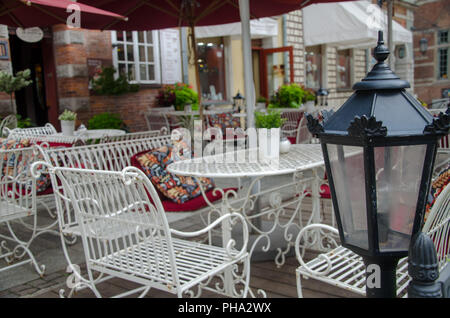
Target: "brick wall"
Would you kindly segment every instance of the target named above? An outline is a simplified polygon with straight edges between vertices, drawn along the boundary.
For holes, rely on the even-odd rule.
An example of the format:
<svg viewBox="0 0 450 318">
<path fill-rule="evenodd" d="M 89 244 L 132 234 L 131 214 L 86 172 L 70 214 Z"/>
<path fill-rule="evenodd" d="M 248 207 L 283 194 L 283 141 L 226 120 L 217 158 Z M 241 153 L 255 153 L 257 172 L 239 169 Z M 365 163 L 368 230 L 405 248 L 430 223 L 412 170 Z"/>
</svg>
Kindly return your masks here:
<svg viewBox="0 0 450 318">
<path fill-rule="evenodd" d="M 337 90 L 337 49 L 338 48 L 324 45 L 322 48 L 322 54 L 325 55 L 324 61 L 325 63 L 326 72 L 324 80 L 324 87 L 327 87 L 329 94 L 328 102 L 330 107 L 337 109 L 352 95 L 354 91 L 350 89 L 348 90 Z M 353 84 L 360 81 L 366 76 L 366 54 L 364 49 L 351 49 L 351 77 Z"/>
<path fill-rule="evenodd" d="M 0 70 L 10 73 L 12 72 L 11 55 L 11 51 L 9 46 L 8 37 L 9 39 L 8 33 L 8 29 L 5 25 L 0 25 L 0 41 L 7 41 L 7 49 L 9 54 L 9 58 L 4 60 L 0 60 Z M 0 95 L 0 117 L 4 117 L 9 114 L 15 112 L 15 100 L 11 106 L 10 96 L 8 94 L 1 92 Z"/>
<path fill-rule="evenodd" d="M 290 13 L 286 15 L 286 37 L 288 46 L 293 46 L 294 64 L 294 83 L 304 83 L 305 79 L 305 58 L 304 53 L 303 30 L 302 10 L 297 10 Z"/>
<path fill-rule="evenodd" d="M 443 30 L 450 29 L 450 0 L 440 0 L 436 1 L 424 1 L 419 3 L 419 7 L 415 12 L 414 23 L 415 31 L 413 32 L 414 42 L 414 90 L 419 99 L 429 104 L 434 99 L 438 99 L 442 98 L 442 90 L 450 88 L 450 80 L 439 80 L 437 77 L 437 66 L 438 62 L 437 57 L 437 34 L 438 30 Z M 421 54 L 419 42 L 423 38 L 428 40 L 428 49 L 425 54 Z"/>
<path fill-rule="evenodd" d="M 142 112 L 155 105 L 155 100 L 159 87 L 141 87 L 140 92 L 114 96 L 96 96 L 89 88 L 88 67 L 87 63 L 88 59 L 101 59 L 112 65 L 112 49 L 110 32 L 106 31 L 80 30 L 70 29 L 63 25 L 53 27 L 53 34 L 58 83 L 59 110 L 70 109 L 78 113 L 78 124 L 82 123 L 87 126 L 88 120 L 96 114 L 107 112 L 118 113 L 122 119 L 131 131 L 139 131 L 147 129 Z"/>
</svg>

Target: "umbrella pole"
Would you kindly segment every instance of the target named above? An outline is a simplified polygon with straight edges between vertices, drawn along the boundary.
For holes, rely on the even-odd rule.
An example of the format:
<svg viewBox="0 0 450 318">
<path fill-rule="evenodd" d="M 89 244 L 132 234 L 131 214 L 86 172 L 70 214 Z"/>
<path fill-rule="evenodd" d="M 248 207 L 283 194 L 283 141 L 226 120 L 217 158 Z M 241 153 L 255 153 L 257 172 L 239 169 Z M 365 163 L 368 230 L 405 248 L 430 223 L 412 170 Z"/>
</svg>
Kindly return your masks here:
<svg viewBox="0 0 450 318">
<path fill-rule="evenodd" d="M 389 56 L 389 66 L 393 71 L 394 69 L 394 59 L 393 54 L 394 50 L 393 43 L 393 21 L 392 23 L 393 17 L 393 0 L 388 0 L 387 10 L 388 22 L 388 48 L 390 52 L 392 52 Z"/>
<path fill-rule="evenodd" d="M 193 45 L 193 52 L 195 61 L 194 64 L 195 68 L 196 84 L 198 93 L 199 107 L 199 113 L 201 122 L 203 123 L 203 115 L 202 96 L 199 72 L 198 55 L 196 43 L 195 28 L 193 21 L 192 23 L 191 21 L 190 25 L 192 45 Z"/>
<path fill-rule="evenodd" d="M 250 17 L 249 0 L 239 0 L 239 7 L 241 20 L 242 44 L 242 48 L 244 63 L 244 83 L 247 119 L 247 128 L 251 127 L 253 128 L 255 127 L 254 116 L 254 108 L 255 98 L 253 78 L 253 66 L 252 59 L 251 42 L 250 21 Z"/>
</svg>

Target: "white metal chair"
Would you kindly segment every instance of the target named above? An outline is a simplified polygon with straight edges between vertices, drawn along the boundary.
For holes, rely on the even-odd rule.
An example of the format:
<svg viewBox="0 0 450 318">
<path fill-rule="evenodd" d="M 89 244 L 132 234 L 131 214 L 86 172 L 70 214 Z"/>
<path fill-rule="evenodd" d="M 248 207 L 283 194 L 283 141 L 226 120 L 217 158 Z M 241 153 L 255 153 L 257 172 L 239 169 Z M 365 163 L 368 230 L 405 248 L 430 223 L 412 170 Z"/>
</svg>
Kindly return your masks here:
<svg viewBox="0 0 450 318">
<path fill-rule="evenodd" d="M 5 260 L 7 265 L 0 269 L 2 271 L 24 264 L 31 263 L 39 275 L 43 276 L 45 269 L 45 265 L 38 265 L 30 247 L 36 237 L 46 231 L 39 231 L 37 224 L 36 201 L 36 179 L 31 176 L 30 167 L 32 163 L 37 157 L 38 149 L 30 147 L 27 148 L 4 150 L 0 150 L 0 224 L 6 227 L 4 234 L 0 234 L 0 259 Z M 17 235 L 18 226 L 28 234 Z M 25 236 L 29 237 L 26 239 L 22 238 Z M 11 242 L 14 246 L 10 246 Z"/>
<path fill-rule="evenodd" d="M 36 136 L 47 135 L 52 135 L 57 134 L 57 130 L 56 129 L 52 124 L 48 123 L 44 126 L 39 127 L 23 128 L 16 128 L 8 131 L 8 137 L 11 138 L 19 138 Z"/>
<path fill-rule="evenodd" d="M 43 150 L 45 160 L 49 165 L 59 167 L 119 171 L 131 165 L 131 159 L 132 155 L 142 151 L 159 147 L 171 143 L 170 136 L 166 135 L 152 138 L 139 139 L 128 141 L 115 142 L 67 148 L 51 148 Z M 61 197 L 55 195 L 56 206 L 58 215 L 60 231 L 64 236 L 75 236 L 80 235 L 78 223 L 71 212 L 72 208 L 71 204 L 67 201 L 61 200 Z M 53 191 L 59 191 L 61 188 L 60 182 L 51 175 Z"/>
<path fill-rule="evenodd" d="M 299 297 L 303 297 L 302 292 L 301 277 L 308 279 L 315 279 L 356 293 L 365 296 L 365 282 L 366 278 L 364 262 L 361 257 L 348 249 L 338 244 L 338 229 L 324 224 L 312 224 L 303 228 L 298 235 L 295 244 L 295 249 L 297 258 L 301 265 L 296 269 L 297 289 Z M 440 270 L 446 264 L 450 249 L 450 186 L 446 186 L 437 198 L 423 227 L 422 231 L 428 235 L 434 241 L 437 252 Z M 312 232 L 314 232 L 313 239 L 322 241 L 331 250 L 326 253 L 320 254 L 315 258 L 306 263 L 301 255 L 308 243 L 305 240 L 306 235 Z M 406 289 L 410 280 L 407 269 L 408 265 L 407 257 L 399 261 L 397 268 L 397 295 L 401 297 L 406 297 Z"/>
<path fill-rule="evenodd" d="M 97 297 L 101 297 L 94 278 L 94 272 L 131 281 L 143 286 L 117 296 L 126 296 L 140 292 L 140 297 L 145 296 L 152 287 L 180 296 L 186 295 L 200 297 L 202 289 L 222 293 L 212 279 L 216 276 L 223 279 L 222 272 L 227 269 L 237 272 L 238 264 L 243 263 L 243 276 L 234 277 L 233 283 L 243 287 L 239 290 L 234 288 L 235 296 L 247 297 L 249 274 L 249 262 L 246 244 L 248 237 L 248 229 L 242 216 L 234 213 L 221 216 L 204 229 L 194 232 L 182 232 L 170 228 L 157 192 L 145 174 L 133 167 L 126 168 L 122 171 L 112 171 L 51 167 L 49 172 L 60 180 L 62 186 L 56 194 L 71 202 L 74 207 L 75 215 L 80 227 L 89 279 L 78 283 L 91 289 Z M 185 239 L 205 234 L 223 222 L 242 222 L 244 244 L 240 251 L 233 248 L 235 242 L 231 240 L 223 247 L 214 246 Z"/>
<path fill-rule="evenodd" d="M 0 126 L 0 137 L 2 137 L 7 136 L 10 130 L 17 128 L 17 118 L 15 114 L 12 114 L 7 116 L 1 121 Z"/>
<path fill-rule="evenodd" d="M 167 132 L 170 133 L 172 129 L 178 127 L 178 122 L 175 116 L 171 116 L 166 112 L 175 110 L 173 106 L 169 107 L 157 107 L 151 108 L 147 111 L 143 113 L 145 119 L 147 124 L 148 130 L 157 130 L 159 131 L 164 128 L 167 129 Z"/>
<path fill-rule="evenodd" d="M 294 126 L 293 125 L 289 126 L 284 125 L 282 131 L 281 131 L 284 137 L 290 137 L 290 139 L 295 139 L 295 144 L 311 143 L 313 139 L 312 135 L 309 131 L 307 125 L 307 120 L 305 116 L 302 116 L 296 128 L 292 130 L 288 129 Z"/>
</svg>

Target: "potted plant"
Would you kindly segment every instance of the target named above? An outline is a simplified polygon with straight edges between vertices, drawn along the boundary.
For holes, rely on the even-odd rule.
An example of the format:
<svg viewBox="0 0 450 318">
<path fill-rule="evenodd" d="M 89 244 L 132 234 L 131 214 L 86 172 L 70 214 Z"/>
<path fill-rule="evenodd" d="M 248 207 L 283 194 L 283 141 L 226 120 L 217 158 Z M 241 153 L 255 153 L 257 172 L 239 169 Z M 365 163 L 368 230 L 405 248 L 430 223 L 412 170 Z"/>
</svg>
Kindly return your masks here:
<svg viewBox="0 0 450 318">
<path fill-rule="evenodd" d="M 77 117 L 76 113 L 66 109 L 59 117 L 58 119 L 60 120 L 61 128 L 63 135 L 73 136 L 74 135 L 75 125 L 75 121 Z"/>
<path fill-rule="evenodd" d="M 305 89 L 305 93 L 304 97 L 305 103 L 304 101 L 305 107 L 307 112 L 313 112 L 314 110 L 316 98 L 315 92 L 309 89 Z"/>
<path fill-rule="evenodd" d="M 175 93 L 174 87 L 172 85 L 168 85 L 170 86 L 167 86 L 163 89 L 159 91 L 157 98 L 158 106 L 161 107 L 167 107 L 174 106 L 176 98 Z"/>
<path fill-rule="evenodd" d="M 175 109 L 181 111 L 185 110 L 186 106 L 190 105 L 192 110 L 198 110 L 199 101 L 198 100 L 198 94 L 193 90 L 192 86 L 182 83 L 175 83 L 177 84 L 167 86 L 159 92 L 157 99 L 159 107 L 168 107 L 174 105 Z"/>
<path fill-rule="evenodd" d="M 261 96 L 259 96 L 256 101 L 256 108 L 259 109 L 263 109 L 265 108 L 267 103 L 267 99 L 265 97 Z"/>
<path fill-rule="evenodd" d="M 280 142 L 279 147 L 280 153 L 285 153 L 289 151 L 291 144 L 289 140 L 285 137 L 281 136 L 281 128 L 284 123 L 286 119 L 281 117 L 281 112 L 274 110 L 269 110 L 267 113 L 255 112 L 255 124 L 256 128 L 278 129 L 278 133 L 280 137 Z M 272 138 L 271 137 L 268 133 L 268 138 Z M 270 145 L 270 143 L 265 143 Z"/>
<path fill-rule="evenodd" d="M 191 109 L 194 110 L 198 110 L 199 103 L 198 98 L 198 94 L 193 90 L 191 86 L 183 83 L 176 83 L 175 86 L 175 109 L 178 110 L 184 110 L 184 109 L 187 105 L 191 105 Z"/>
</svg>

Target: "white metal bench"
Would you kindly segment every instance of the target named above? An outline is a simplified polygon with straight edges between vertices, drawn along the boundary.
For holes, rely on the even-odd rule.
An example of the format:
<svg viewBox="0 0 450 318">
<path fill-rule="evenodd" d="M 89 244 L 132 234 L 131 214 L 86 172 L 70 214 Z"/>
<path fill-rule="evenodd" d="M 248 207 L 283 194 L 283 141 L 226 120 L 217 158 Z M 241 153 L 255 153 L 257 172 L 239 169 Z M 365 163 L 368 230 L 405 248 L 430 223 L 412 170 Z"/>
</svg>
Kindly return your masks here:
<svg viewBox="0 0 450 318">
<path fill-rule="evenodd" d="M 32 163 L 37 157 L 38 149 L 30 147 L 26 148 L 7 150 L 0 150 L 0 225 L 4 225 L 2 234 L 0 234 L 0 258 L 6 262 L 6 266 L 0 268 L 0 272 L 23 264 L 31 263 L 39 275 L 43 276 L 46 266 L 38 264 L 30 248 L 30 246 L 36 237 L 46 231 L 39 231 L 37 226 L 36 199 L 36 179 L 31 176 L 30 167 Z M 26 234 L 16 235 L 17 225 L 21 226 L 20 228 L 25 230 Z M 11 242 L 14 246 L 10 246 Z"/>
<path fill-rule="evenodd" d="M 157 192 L 145 174 L 133 167 L 127 167 L 122 172 L 68 168 L 50 168 L 50 173 L 61 181 L 62 186 L 56 194 L 73 203 L 76 217 L 79 222 L 85 255 L 89 279 L 81 281 L 77 287 L 85 286 L 91 289 L 97 297 L 102 297 L 96 285 L 99 281 L 94 280 L 94 272 L 135 282 L 143 286 L 117 296 L 125 296 L 140 292 L 140 297 L 146 295 L 152 287 L 181 296 L 186 295 L 199 297 L 203 289 L 224 293 L 212 279 L 216 276 L 223 280 L 222 271 L 229 269 L 236 273 L 239 263 L 243 263 L 243 276 L 234 276 L 233 285 L 241 285 L 241 289 L 237 288 L 233 289 L 234 295 L 227 295 L 246 297 L 248 292 L 249 262 L 246 246 L 249 232 L 244 219 L 240 214 L 232 213 L 223 215 L 203 229 L 195 232 L 182 232 L 170 228 Z M 244 243 L 240 251 L 233 249 L 234 241 L 230 240 L 224 248 L 185 239 L 206 234 L 224 221 L 233 224 L 238 220 L 242 223 Z"/>
<path fill-rule="evenodd" d="M 3 129 L 7 131 L 9 139 L 10 138 L 20 138 L 36 136 L 47 135 L 52 135 L 57 134 L 57 130 L 56 129 L 52 124 L 48 123 L 44 126 L 39 127 L 23 128 L 15 128 L 11 130 L 7 129 L 9 128 L 5 128 Z"/>
<path fill-rule="evenodd" d="M 0 126 L 0 137 L 7 136 L 10 130 L 17 128 L 17 118 L 15 114 L 12 114 L 7 116 L 1 121 Z"/>
<path fill-rule="evenodd" d="M 339 233 L 336 228 L 323 224 L 312 224 L 303 228 L 298 235 L 295 244 L 296 257 L 301 265 L 296 269 L 297 289 L 299 297 L 303 297 L 301 281 L 301 277 L 308 279 L 312 278 L 356 293 L 365 296 L 365 284 L 366 278 L 364 262 L 361 257 L 345 247 L 341 246 L 337 243 Z M 437 252 L 439 264 L 441 270 L 447 261 L 450 249 L 450 186 L 446 186 L 437 198 L 423 227 L 422 231 L 428 235 L 434 241 Z M 303 248 L 308 245 L 304 240 L 305 235 L 310 231 L 315 231 L 315 236 L 308 235 L 314 237 L 330 247 L 330 251 L 319 255 L 308 262 L 304 261 L 302 256 Z M 407 258 L 402 258 L 399 262 L 397 268 L 397 295 L 400 297 L 406 297 L 407 287 L 410 280 L 408 273 L 408 263 Z M 332 245 L 336 248 L 331 249 Z"/>
<path fill-rule="evenodd" d="M 163 127 L 159 130 L 153 130 L 138 132 L 132 133 L 128 133 L 123 135 L 111 136 L 107 136 L 100 139 L 99 143 L 107 143 L 112 142 L 127 141 L 139 139 L 151 138 L 166 135 L 168 134 L 168 129 L 165 127 Z"/>
</svg>

